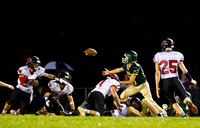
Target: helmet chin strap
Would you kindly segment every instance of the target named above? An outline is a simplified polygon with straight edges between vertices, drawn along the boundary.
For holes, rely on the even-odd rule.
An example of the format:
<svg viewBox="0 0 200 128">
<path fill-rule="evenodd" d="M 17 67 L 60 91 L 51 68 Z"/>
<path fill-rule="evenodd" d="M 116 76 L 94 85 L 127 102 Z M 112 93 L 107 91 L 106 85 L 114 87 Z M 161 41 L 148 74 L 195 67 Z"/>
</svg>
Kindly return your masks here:
<svg viewBox="0 0 200 128">
<path fill-rule="evenodd" d="M 133 61 L 130 63 L 136 63 L 138 61 Z"/>
</svg>

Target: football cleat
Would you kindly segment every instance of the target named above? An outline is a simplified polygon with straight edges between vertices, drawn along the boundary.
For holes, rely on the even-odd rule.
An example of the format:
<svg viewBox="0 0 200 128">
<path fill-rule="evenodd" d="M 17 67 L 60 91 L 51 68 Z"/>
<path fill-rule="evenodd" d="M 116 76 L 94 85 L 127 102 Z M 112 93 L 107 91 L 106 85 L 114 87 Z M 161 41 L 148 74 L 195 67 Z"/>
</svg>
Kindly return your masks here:
<svg viewBox="0 0 200 128">
<path fill-rule="evenodd" d="M 40 112 L 38 111 L 34 114 L 36 115 L 40 115 Z"/>
<path fill-rule="evenodd" d="M 79 117 L 80 116 L 85 116 L 85 113 L 82 107 L 80 107 L 79 105 L 78 110 L 80 113 Z"/>
<path fill-rule="evenodd" d="M 192 112 L 195 114 L 198 114 L 198 110 L 196 106 L 190 101 L 189 101 L 186 103 L 191 111 Z"/>
<path fill-rule="evenodd" d="M 196 106 L 193 104 L 190 106 L 190 110 L 195 114 L 198 114 L 198 110 Z"/>
<path fill-rule="evenodd" d="M 7 114 L 7 110 L 3 109 L 3 110 L 1 114 L 2 115 L 6 115 Z"/>
</svg>

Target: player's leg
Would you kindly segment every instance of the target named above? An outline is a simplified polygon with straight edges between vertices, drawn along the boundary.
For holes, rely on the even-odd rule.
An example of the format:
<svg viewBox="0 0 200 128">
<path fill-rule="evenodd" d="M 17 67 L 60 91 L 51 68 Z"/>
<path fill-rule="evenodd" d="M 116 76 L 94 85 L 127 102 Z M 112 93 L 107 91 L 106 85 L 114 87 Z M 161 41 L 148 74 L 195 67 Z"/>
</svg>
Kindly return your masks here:
<svg viewBox="0 0 200 128">
<path fill-rule="evenodd" d="M 131 86 L 129 87 L 121 93 L 120 98 L 121 99 L 123 100 L 129 98 L 127 97 L 137 94 L 139 91 L 140 86 L 139 88 L 140 84 L 139 86 L 135 87 L 137 86 Z"/>
<path fill-rule="evenodd" d="M 16 102 L 18 100 L 20 91 L 19 89 L 15 88 L 15 89 L 11 94 L 10 99 L 7 101 L 6 102 L 3 109 L 2 114 L 3 115 L 5 115 L 10 108 L 12 103 Z"/>
<path fill-rule="evenodd" d="M 149 101 L 145 99 L 143 100 L 146 100 L 146 104 L 148 109 L 152 112 L 158 116 L 163 117 L 163 114 L 158 111 L 155 107 L 155 105 L 154 105 Z"/>
<path fill-rule="evenodd" d="M 177 93 L 180 98 L 183 102 L 185 104 L 186 104 L 193 113 L 196 114 L 198 113 L 198 109 L 197 108 L 193 103 L 189 97 L 187 97 L 187 95 L 186 91 L 181 82 L 177 77 L 175 80 L 174 78 L 174 85 L 175 85 L 177 89 Z"/>
<path fill-rule="evenodd" d="M 163 116 L 167 116 L 166 112 L 153 100 L 149 85 L 149 84 L 150 83 L 146 82 L 141 85 L 143 86 L 140 91 L 146 100 L 147 100 L 152 103 L 152 104 L 158 111 L 158 112 L 163 114 Z"/>
<path fill-rule="evenodd" d="M 174 82 L 174 78 L 170 78 L 168 79 L 164 79 L 163 82 L 163 87 L 164 93 L 166 97 L 172 105 L 172 106 L 176 112 L 177 113 L 183 117 L 187 116 L 186 115 L 184 111 L 182 109 L 178 104 L 178 102 L 177 104 L 174 96 L 175 89 Z"/>
<path fill-rule="evenodd" d="M 29 105 L 30 101 L 31 94 L 21 91 L 20 100 L 20 114 L 24 115 L 26 112 Z"/>
<path fill-rule="evenodd" d="M 187 116 L 183 110 L 178 104 L 179 103 L 173 103 L 172 106 L 176 112 L 176 113 L 182 117 L 186 117 Z"/>
<path fill-rule="evenodd" d="M 2 114 L 3 115 L 5 115 L 11 106 L 10 100 L 6 101 L 6 102 L 3 109 Z"/>
<path fill-rule="evenodd" d="M 130 105 L 127 109 L 128 115 L 131 116 L 139 116 L 139 117 L 143 116 L 142 113 L 137 110 L 131 106 Z"/>
<path fill-rule="evenodd" d="M 88 98 L 88 104 L 90 105 L 91 109 L 89 110 L 90 109 L 85 109 L 79 106 L 78 109 L 80 113 L 81 116 L 85 116 L 85 114 L 89 114 L 93 116 L 103 116 L 104 112 L 104 98 L 103 94 L 97 91 L 95 91 L 91 93 Z"/>
<path fill-rule="evenodd" d="M 90 100 L 89 103 L 91 107 L 91 111 L 90 109 L 89 114 L 97 116 L 103 116 L 104 114 L 104 106 L 105 102 L 104 104 L 104 98 L 103 94 L 97 91 L 94 91 L 92 94 L 93 102 L 92 100 L 93 104 L 90 104 Z M 96 111 L 93 111 L 94 110 Z"/>
</svg>

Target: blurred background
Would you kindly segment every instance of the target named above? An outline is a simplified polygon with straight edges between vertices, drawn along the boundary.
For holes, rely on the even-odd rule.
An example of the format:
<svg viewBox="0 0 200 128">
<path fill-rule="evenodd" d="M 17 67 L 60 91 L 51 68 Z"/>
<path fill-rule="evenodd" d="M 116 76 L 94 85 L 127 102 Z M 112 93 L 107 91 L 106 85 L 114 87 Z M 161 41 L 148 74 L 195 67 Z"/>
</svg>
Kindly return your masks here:
<svg viewBox="0 0 200 128">
<path fill-rule="evenodd" d="M 92 88 L 103 78 L 101 72 L 104 68 L 113 69 L 122 66 L 121 58 L 123 57 L 124 53 L 130 50 L 135 50 L 139 56 L 138 64 L 139 62 L 143 68 L 150 85 L 154 97 L 157 102 L 162 102 L 155 97 L 154 68 L 153 58 L 156 53 L 161 51 L 161 43 L 163 39 L 169 37 L 173 39 L 175 43 L 175 50 L 179 51 L 184 54 L 185 59 L 184 63 L 192 76 L 199 84 L 200 70 L 198 60 L 200 20 L 200 9 L 193 5 L 186 4 L 174 6 L 164 4 L 155 6 L 132 5 L 131 7 L 128 3 L 124 6 L 98 6 L 98 4 L 93 4 L 86 6 L 77 5 L 57 6 L 40 5 L 32 6 L 28 4 L 22 7 L 13 5 L 7 6 L 1 13 L 1 47 L 0 54 L 1 70 L 0 81 L 16 86 L 18 77 L 17 72 L 18 68 L 25 65 L 26 59 L 30 56 L 36 55 L 40 58 L 43 68 L 49 61 L 55 61 L 64 62 L 70 65 L 75 70 L 71 72 L 72 76 L 72 83 L 75 89 L 75 100 L 78 101 L 77 106 L 85 99 L 76 96 L 76 88 L 81 88 L 85 96 L 85 88 Z M 11 92 L 9 89 L 1 88 L 0 91 L 0 108 L 1 108 L 7 98 L 8 99 Z M 94 57 L 88 57 L 83 53 L 86 48 L 93 48 L 99 53 Z M 198 96 L 196 96 L 199 92 L 197 84 L 195 95 L 195 100 L 199 101 Z M 39 81 L 41 86 L 46 86 L 47 82 Z M 119 76 L 123 80 L 123 73 Z"/>
</svg>

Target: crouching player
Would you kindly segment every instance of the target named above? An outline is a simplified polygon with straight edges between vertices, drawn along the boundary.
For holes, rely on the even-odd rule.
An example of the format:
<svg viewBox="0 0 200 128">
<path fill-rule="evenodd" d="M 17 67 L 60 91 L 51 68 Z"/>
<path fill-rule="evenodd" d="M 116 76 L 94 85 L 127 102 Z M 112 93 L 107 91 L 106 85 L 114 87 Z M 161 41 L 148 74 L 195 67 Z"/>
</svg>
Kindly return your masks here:
<svg viewBox="0 0 200 128">
<path fill-rule="evenodd" d="M 47 92 L 45 93 L 44 98 L 44 107 L 42 107 L 38 112 L 37 110 L 36 115 L 41 115 L 39 114 L 44 113 L 46 115 L 61 115 L 60 110 L 65 115 L 75 115 L 76 111 L 75 112 L 75 107 L 73 98 L 72 93 L 74 89 L 73 87 L 68 81 L 70 77 L 68 72 L 62 72 L 58 74 L 58 77 L 60 77 L 56 80 L 52 80 L 48 83 L 48 87 L 49 87 Z M 69 111 L 65 110 L 65 109 L 60 101 L 60 98 L 65 95 L 67 95 L 68 101 L 69 99 L 69 103 L 71 110 Z"/>
<path fill-rule="evenodd" d="M 85 109 L 83 108 L 84 106 L 82 105 L 78 107 L 79 113 L 80 111 L 80 116 L 85 116 L 85 114 L 88 114 L 94 116 L 103 116 L 104 114 L 104 99 L 108 96 L 112 95 L 113 97 L 115 106 L 118 108 L 122 106 L 120 103 L 120 100 L 116 92 L 120 89 L 119 79 L 117 75 L 110 74 L 106 79 L 99 82 L 95 87 L 89 94 L 88 97 L 87 102 L 90 106 L 90 111 L 89 109 Z"/>
<path fill-rule="evenodd" d="M 136 97 L 128 97 L 127 101 L 122 105 L 124 106 L 117 108 L 119 109 L 115 109 L 108 112 L 105 114 L 108 115 L 117 117 L 132 116 L 141 116 L 139 117 L 146 116 L 157 116 L 162 117 L 162 116 L 158 111 L 153 105 L 151 102 L 145 99 L 144 100 L 143 98 L 141 102 L 140 99 Z"/>
</svg>

